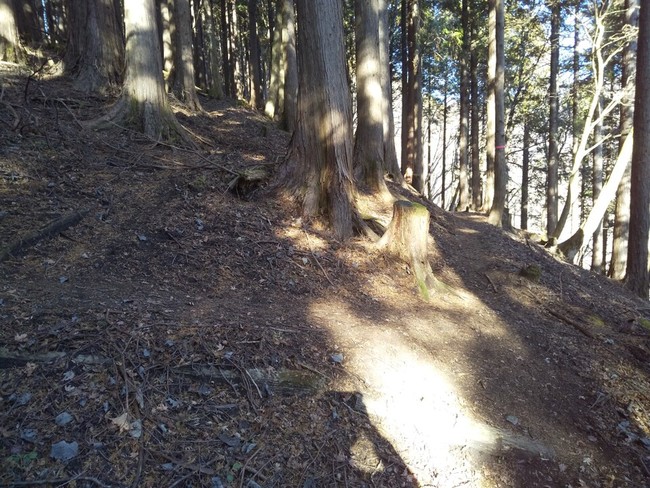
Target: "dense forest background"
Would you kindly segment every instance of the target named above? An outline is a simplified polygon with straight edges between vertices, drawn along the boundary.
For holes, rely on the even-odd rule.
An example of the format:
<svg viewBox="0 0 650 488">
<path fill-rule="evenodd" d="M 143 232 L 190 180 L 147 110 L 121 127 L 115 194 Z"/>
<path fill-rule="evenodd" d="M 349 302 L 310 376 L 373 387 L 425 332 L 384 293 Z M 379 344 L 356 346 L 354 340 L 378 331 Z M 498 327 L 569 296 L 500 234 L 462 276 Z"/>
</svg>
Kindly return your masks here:
<svg viewBox="0 0 650 488">
<path fill-rule="evenodd" d="M 316 13 L 299 3 L 297 23 L 293 1 L 185 0 L 148 2 L 93 1 L 87 2 L 3 0 L 2 59 L 12 61 L 48 59 L 76 80 L 74 86 L 91 94 L 122 90 L 122 98 L 98 124 L 129 122 L 152 136 L 188 138 L 173 119 L 164 98 L 169 92 L 193 111 L 202 110 L 196 91 L 212 97 L 242 100 L 293 132 L 302 113 L 314 116 L 313 104 L 299 104 L 298 90 L 309 93 L 307 75 L 323 86 L 348 92 L 337 101 L 326 97 L 330 111 L 342 106 L 344 118 L 352 116 L 350 131 L 356 130 L 352 163 L 363 183 L 373 191 L 382 190 L 382 181 L 371 181 L 383 171 L 410 185 L 444 209 L 488 212 L 493 223 L 532 230 L 571 260 L 621 281 L 629 269 L 640 269 L 643 295 L 648 277 L 636 247 L 628 251 L 631 201 L 642 214 L 647 214 L 645 201 L 630 199 L 633 119 L 635 95 L 639 9 L 638 0 L 406 1 L 331 2 Z M 634 224 L 634 239 L 644 251 L 647 231 Z M 345 69 L 336 80 L 323 76 L 334 66 Z M 320 67 L 316 66 L 317 52 L 334 52 Z M 321 32 L 311 16 L 327 17 Z M 137 110 L 129 100 L 146 100 Z M 330 36 L 333 25 L 342 31 Z M 634 257 L 628 266 L 628 252 Z"/>
</svg>

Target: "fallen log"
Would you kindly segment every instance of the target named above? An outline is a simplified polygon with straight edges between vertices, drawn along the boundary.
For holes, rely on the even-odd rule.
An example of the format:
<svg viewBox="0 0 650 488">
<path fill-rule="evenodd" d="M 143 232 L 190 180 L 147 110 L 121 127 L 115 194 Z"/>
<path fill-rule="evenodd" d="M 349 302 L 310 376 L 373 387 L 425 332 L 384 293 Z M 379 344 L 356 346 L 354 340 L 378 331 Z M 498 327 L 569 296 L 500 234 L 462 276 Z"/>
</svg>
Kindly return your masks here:
<svg viewBox="0 0 650 488">
<path fill-rule="evenodd" d="M 15 254 L 45 239 L 52 238 L 65 230 L 79 223 L 90 211 L 85 209 L 83 210 L 74 212 L 64 216 L 51 222 L 39 230 L 31 232 L 21 237 L 5 246 L 0 248 L 0 262 L 4 261 Z"/>
</svg>

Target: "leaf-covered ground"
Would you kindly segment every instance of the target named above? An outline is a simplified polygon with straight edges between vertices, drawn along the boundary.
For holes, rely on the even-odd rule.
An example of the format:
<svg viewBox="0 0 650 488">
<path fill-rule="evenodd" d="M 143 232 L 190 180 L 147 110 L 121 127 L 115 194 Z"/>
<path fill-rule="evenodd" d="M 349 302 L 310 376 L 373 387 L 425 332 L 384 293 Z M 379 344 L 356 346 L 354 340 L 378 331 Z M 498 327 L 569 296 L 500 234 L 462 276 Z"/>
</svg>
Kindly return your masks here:
<svg viewBox="0 0 650 488">
<path fill-rule="evenodd" d="M 176 107 L 179 120 L 194 134 L 198 150 L 158 144 L 120 126 L 98 133 L 85 130 L 81 123 L 102 113 L 111 102 L 74 92 L 65 80 L 2 66 L 0 73 L 0 252 L 12 243 L 18 246 L 0 265 L 0 482 L 5 486 L 119 486 L 264 487 L 533 486 L 643 487 L 650 478 L 649 306 L 608 280 L 559 261 L 524 236 L 492 228 L 477 214 L 450 214 L 432 206 L 430 257 L 435 274 L 448 286 L 427 302 L 421 299 L 407 266 L 381 255 L 365 237 L 340 244 L 319 223 L 302 221 L 294 204 L 261 189 L 232 181 L 245 170 L 264 168 L 271 177 L 283 157 L 289 136 L 249 109 L 203 99 L 206 113 L 195 115 Z M 79 211 L 89 211 L 78 223 L 30 244 L 20 239 Z M 374 201 L 373 211 L 384 225 L 391 219 L 391 202 Z M 396 198 L 418 199 L 407 191 L 391 186 Z"/>
</svg>

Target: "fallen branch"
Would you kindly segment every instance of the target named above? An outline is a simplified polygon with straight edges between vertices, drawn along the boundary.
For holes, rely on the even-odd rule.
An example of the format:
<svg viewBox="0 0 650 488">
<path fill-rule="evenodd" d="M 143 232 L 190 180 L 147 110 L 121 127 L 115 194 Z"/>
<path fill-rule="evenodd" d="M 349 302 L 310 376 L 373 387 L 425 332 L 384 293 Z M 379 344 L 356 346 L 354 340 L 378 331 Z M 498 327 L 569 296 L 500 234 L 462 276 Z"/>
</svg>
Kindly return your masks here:
<svg viewBox="0 0 650 488">
<path fill-rule="evenodd" d="M 23 236 L 6 246 L 0 249 L 0 262 L 2 262 L 12 256 L 12 255 L 45 239 L 52 238 L 65 230 L 79 223 L 89 212 L 89 210 L 82 210 L 80 211 L 71 213 L 52 222 L 40 229 Z"/>
</svg>

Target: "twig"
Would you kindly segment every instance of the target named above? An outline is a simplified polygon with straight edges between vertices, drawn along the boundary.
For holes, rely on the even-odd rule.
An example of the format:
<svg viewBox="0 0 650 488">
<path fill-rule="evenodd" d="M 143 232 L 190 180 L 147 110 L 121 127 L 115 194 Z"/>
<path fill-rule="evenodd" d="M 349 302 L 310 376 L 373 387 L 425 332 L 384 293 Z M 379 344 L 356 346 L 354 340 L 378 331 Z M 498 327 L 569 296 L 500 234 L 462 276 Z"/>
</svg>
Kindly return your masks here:
<svg viewBox="0 0 650 488">
<path fill-rule="evenodd" d="M 495 292 L 499 292 L 498 291 L 497 287 L 493 281 L 487 273 L 484 273 L 484 274 L 489 282 L 492 286 Z"/>
<path fill-rule="evenodd" d="M 0 487 L 6 488 L 27 486 L 25 487 L 48 485 L 57 485 L 59 486 L 68 484 L 74 481 L 84 481 L 93 483 L 103 488 L 111 488 L 118 485 L 112 485 L 106 484 L 94 477 L 73 477 L 68 479 L 48 479 L 42 480 L 22 481 L 18 481 L 0 485 Z"/>
<path fill-rule="evenodd" d="M 248 464 L 252 461 L 255 456 L 261 452 L 261 448 L 258 448 L 245 462 L 241 470 L 241 475 L 240 479 L 239 488 L 243 488 L 244 479 Z"/>
<path fill-rule="evenodd" d="M 311 256 L 312 256 L 323 273 L 325 277 L 330 284 L 332 286 L 336 286 L 335 285 L 330 278 L 313 251 L 311 244 L 311 238 L 308 233 L 305 230 L 304 232 L 307 238 L 309 244 Z"/>
<path fill-rule="evenodd" d="M 196 473 L 194 472 L 190 472 L 190 473 L 180 478 L 170 485 L 169 486 L 168 488 L 174 488 L 182 483 L 191 477 L 196 475 Z"/>
<path fill-rule="evenodd" d="M 38 231 L 31 232 L 11 243 L 3 249 L 0 249 L 0 262 L 4 261 L 14 253 L 19 251 L 27 247 L 31 246 L 44 239 L 53 237 L 66 229 L 79 223 L 89 212 L 89 210 L 82 210 L 67 215 L 50 223 Z"/>
</svg>

